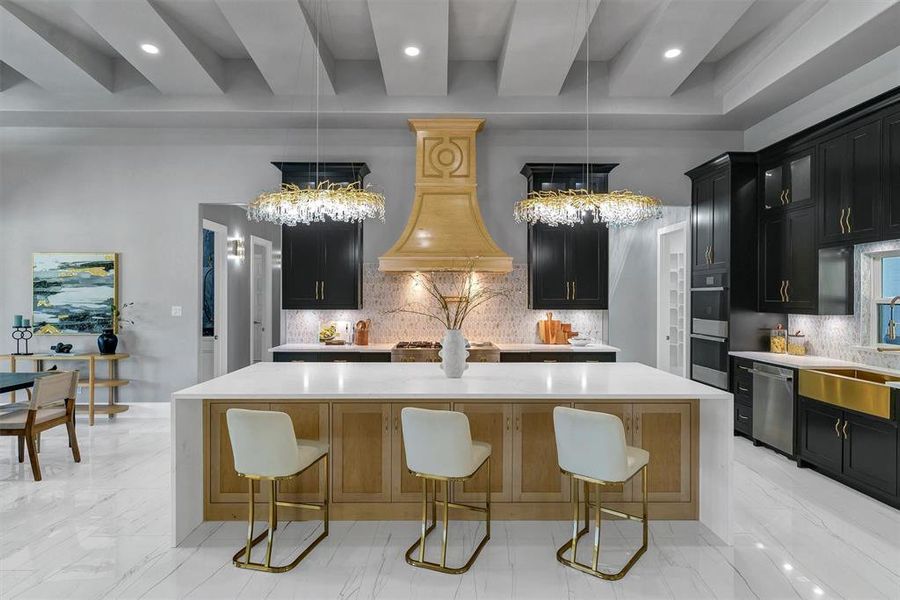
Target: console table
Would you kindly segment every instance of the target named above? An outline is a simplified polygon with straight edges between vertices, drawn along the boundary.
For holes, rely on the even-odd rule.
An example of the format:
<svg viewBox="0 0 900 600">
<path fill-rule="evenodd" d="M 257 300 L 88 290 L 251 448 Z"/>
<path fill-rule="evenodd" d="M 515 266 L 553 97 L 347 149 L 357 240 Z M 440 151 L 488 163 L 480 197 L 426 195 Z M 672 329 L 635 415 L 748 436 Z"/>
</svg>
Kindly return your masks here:
<svg viewBox="0 0 900 600">
<path fill-rule="evenodd" d="M 72 354 L 46 354 L 18 355 L 8 354 L 0 356 L 0 358 L 10 360 L 10 372 L 15 373 L 17 362 L 25 360 L 33 362 L 35 371 L 43 371 L 45 362 L 79 361 L 88 363 L 87 378 L 79 378 L 78 387 L 88 389 L 88 405 L 76 405 L 76 409 L 80 411 L 87 411 L 89 419 L 89 425 L 93 426 L 95 413 L 106 414 L 112 419 L 117 413 L 128 411 L 129 406 L 118 403 L 118 388 L 128 384 L 130 380 L 118 378 L 118 362 L 129 357 L 127 353 L 105 354 L 94 353 Z M 108 388 L 108 404 L 95 405 L 95 393 L 97 388 Z M 98 378 L 96 364 L 104 361 L 107 365 L 107 378 Z M 13 391 L 11 399 L 15 403 L 15 395 Z"/>
</svg>

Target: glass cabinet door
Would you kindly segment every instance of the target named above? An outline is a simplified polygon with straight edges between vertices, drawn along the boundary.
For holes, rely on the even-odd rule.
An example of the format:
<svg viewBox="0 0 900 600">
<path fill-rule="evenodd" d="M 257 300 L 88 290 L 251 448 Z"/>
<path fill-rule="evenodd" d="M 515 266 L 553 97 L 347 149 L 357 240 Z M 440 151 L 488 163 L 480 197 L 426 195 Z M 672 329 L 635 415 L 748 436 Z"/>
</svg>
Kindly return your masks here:
<svg viewBox="0 0 900 600">
<path fill-rule="evenodd" d="M 764 198 L 765 208 L 768 209 L 779 207 L 785 204 L 785 187 L 783 183 L 783 170 L 781 165 L 766 170 L 764 174 Z"/>
<path fill-rule="evenodd" d="M 812 158 L 811 154 L 807 154 L 793 159 L 789 162 L 789 169 L 790 183 L 787 187 L 786 198 L 789 204 L 793 203 L 796 204 L 810 202 L 812 199 Z"/>
</svg>

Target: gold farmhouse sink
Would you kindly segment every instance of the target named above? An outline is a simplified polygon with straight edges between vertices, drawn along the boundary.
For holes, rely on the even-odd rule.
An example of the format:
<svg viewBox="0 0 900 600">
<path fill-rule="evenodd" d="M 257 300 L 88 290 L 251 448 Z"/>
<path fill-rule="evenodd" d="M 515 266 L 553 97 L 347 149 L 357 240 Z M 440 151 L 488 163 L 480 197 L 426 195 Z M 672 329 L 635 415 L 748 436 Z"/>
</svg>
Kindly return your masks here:
<svg viewBox="0 0 900 600">
<path fill-rule="evenodd" d="M 799 395 L 863 413 L 884 418 L 891 418 L 891 394 L 892 388 L 885 384 L 889 382 L 900 381 L 900 377 L 862 369 L 832 368 L 833 369 L 801 370 L 799 376 Z"/>
</svg>

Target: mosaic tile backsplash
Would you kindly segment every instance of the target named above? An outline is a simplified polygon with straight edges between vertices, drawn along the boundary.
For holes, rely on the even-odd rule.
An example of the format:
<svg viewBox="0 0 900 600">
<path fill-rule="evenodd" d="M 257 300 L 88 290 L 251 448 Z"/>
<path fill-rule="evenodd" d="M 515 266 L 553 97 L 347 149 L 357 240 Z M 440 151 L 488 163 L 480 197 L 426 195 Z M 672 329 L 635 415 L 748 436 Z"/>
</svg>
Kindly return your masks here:
<svg viewBox="0 0 900 600">
<path fill-rule="evenodd" d="M 855 309 L 853 315 L 841 316 L 832 316 L 789 315 L 789 328 L 792 333 L 798 329 L 807 335 L 810 354 L 819 355 L 862 363 L 885 368 L 900 369 L 900 353 L 882 353 L 866 347 L 874 344 L 875 335 L 872 314 L 872 304 L 874 265 L 873 254 L 890 251 L 900 250 L 900 240 L 857 245 L 854 254 L 854 269 Z"/>
<path fill-rule="evenodd" d="M 409 274 L 379 272 L 376 264 L 372 263 L 363 266 L 363 309 L 330 311 L 304 310 L 283 310 L 283 342 L 288 343 L 312 343 L 318 341 L 318 330 L 320 322 L 372 320 L 370 343 L 392 343 L 403 340 L 437 341 L 443 336 L 443 327 L 438 323 L 423 316 L 387 312 L 413 302 L 428 303 L 431 299 L 424 290 L 415 285 Z M 508 296 L 487 303 L 470 314 L 463 326 L 464 335 L 471 341 L 489 341 L 507 343 L 537 343 L 536 323 L 548 312 L 527 309 L 527 265 L 517 263 L 511 273 L 503 275 L 478 274 L 479 280 L 490 286 L 506 290 Z M 573 330 L 602 342 L 606 338 L 608 311 L 575 310 L 571 311 L 553 311 L 553 318 L 573 324 Z"/>
</svg>

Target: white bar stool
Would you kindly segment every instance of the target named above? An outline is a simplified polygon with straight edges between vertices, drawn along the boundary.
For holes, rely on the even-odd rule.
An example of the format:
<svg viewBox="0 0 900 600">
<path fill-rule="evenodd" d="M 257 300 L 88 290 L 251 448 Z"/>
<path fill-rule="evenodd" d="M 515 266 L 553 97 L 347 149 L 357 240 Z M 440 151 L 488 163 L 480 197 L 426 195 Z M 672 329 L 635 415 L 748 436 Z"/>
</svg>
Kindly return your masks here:
<svg viewBox="0 0 900 600">
<path fill-rule="evenodd" d="M 285 572 L 292 569 L 311 552 L 313 548 L 327 536 L 329 531 L 328 486 L 326 482 L 322 504 L 277 501 L 277 481 L 295 478 L 321 461 L 327 476 L 329 447 L 327 443 L 296 438 L 291 419 L 286 413 L 270 411 L 237 409 L 232 408 L 226 411 L 228 430 L 232 446 L 235 469 L 240 477 L 248 478 L 248 525 L 246 545 L 232 557 L 235 567 L 275 573 Z M 277 527 L 277 510 L 278 506 L 323 511 L 324 531 L 312 542 L 290 563 L 282 566 L 271 566 L 271 560 L 274 532 Z M 268 528 L 254 539 L 253 535 L 255 508 L 253 484 L 254 480 L 269 481 L 269 511 Z M 265 562 L 251 562 L 251 551 L 264 537 L 267 539 Z"/>
<path fill-rule="evenodd" d="M 488 443 L 472 442 L 468 418 L 461 412 L 404 407 L 401 412 L 402 431 L 406 460 L 409 472 L 422 479 L 422 518 L 420 539 L 408 549 L 405 556 L 408 564 L 444 573 L 459 574 L 468 571 L 490 538 L 491 447 Z M 446 562 L 448 527 L 448 511 L 450 507 L 485 513 L 486 533 L 466 563 L 460 567 L 447 567 Z M 450 482 L 470 479 L 486 464 L 487 484 L 485 507 L 449 502 Z M 443 532 L 440 563 L 425 561 L 425 538 L 436 528 L 436 501 L 437 483 L 443 481 L 445 489 L 443 507 Z M 432 481 L 432 522 L 427 526 L 427 513 L 428 497 L 427 482 Z M 418 560 L 411 557 L 418 546 Z"/>
<path fill-rule="evenodd" d="M 647 467 L 650 457 L 646 450 L 626 445 L 624 428 L 621 420 L 615 415 L 556 406 L 554 410 L 554 424 L 559 466 L 562 472 L 572 478 L 572 488 L 571 492 L 573 515 L 572 539 L 557 550 L 557 560 L 565 565 L 606 580 L 618 580 L 625 576 L 635 563 L 646 551 L 648 546 L 647 487 Z M 622 518 L 643 522 L 643 544 L 618 573 L 607 573 L 599 570 L 601 515 L 602 511 Z M 632 479 L 640 471 L 642 475 L 642 518 L 601 506 L 601 486 L 626 482 Z M 576 555 L 578 541 L 590 530 L 588 519 L 590 506 L 595 508 L 595 523 L 592 565 L 577 562 Z M 579 530 L 578 480 L 584 481 L 584 528 Z M 595 485 L 596 503 L 590 501 L 590 483 Z M 571 550 L 571 559 L 565 557 L 566 550 Z"/>
</svg>

